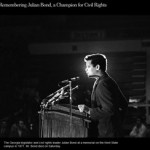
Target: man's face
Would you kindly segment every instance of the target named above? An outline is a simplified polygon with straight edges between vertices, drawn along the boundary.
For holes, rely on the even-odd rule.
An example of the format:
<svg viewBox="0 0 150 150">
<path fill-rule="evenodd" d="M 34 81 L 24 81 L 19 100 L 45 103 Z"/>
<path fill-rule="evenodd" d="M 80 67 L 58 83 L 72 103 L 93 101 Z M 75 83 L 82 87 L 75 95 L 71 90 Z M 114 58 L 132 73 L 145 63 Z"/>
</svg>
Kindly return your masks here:
<svg viewBox="0 0 150 150">
<path fill-rule="evenodd" d="M 88 77 L 92 77 L 96 76 L 97 72 L 96 67 L 93 67 L 93 64 L 91 64 L 91 60 L 87 60 L 89 61 L 86 61 L 86 67 L 85 71 Z"/>
<path fill-rule="evenodd" d="M 24 127 L 24 122 L 21 120 L 19 120 L 19 127 Z"/>
</svg>

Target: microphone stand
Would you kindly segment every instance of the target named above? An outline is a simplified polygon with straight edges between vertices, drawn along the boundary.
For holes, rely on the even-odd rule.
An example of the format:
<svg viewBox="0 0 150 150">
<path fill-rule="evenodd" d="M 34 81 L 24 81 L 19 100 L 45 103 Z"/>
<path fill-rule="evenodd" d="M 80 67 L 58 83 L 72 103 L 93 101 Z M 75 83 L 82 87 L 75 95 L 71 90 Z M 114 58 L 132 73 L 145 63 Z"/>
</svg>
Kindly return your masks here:
<svg viewBox="0 0 150 150">
<path fill-rule="evenodd" d="M 72 137 L 71 133 L 72 135 L 72 81 L 69 81 L 70 95 L 70 99 L 69 97 L 70 103 L 70 137 Z"/>
<path fill-rule="evenodd" d="M 41 124 L 41 128 L 40 126 L 41 130 L 40 133 L 40 137 L 41 137 L 45 136 L 43 135 L 44 131 L 43 133 L 44 127 L 44 122 L 45 110 L 42 105 L 41 108 L 41 122 L 40 120 Z"/>
</svg>

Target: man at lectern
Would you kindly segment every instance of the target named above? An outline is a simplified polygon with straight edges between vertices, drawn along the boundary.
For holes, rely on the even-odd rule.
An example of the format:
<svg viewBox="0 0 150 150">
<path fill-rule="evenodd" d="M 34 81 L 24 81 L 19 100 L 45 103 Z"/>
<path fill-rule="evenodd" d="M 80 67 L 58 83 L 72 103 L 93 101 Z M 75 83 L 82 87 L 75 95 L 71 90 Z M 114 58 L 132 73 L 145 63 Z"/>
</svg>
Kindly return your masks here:
<svg viewBox="0 0 150 150">
<path fill-rule="evenodd" d="M 97 53 L 99 54 L 93 54 L 85 56 L 84 60 L 86 64 L 86 70 L 85 68 L 86 73 L 89 78 L 94 78 L 96 79 L 93 86 L 93 90 L 91 96 L 91 108 L 83 104 L 78 105 L 80 112 L 84 112 L 88 113 L 92 121 L 91 126 L 91 133 L 89 137 L 96 137 L 100 138 L 113 137 L 122 137 L 123 135 L 121 134 L 122 128 L 121 128 L 126 110 L 127 112 L 128 103 L 125 97 L 121 91 L 117 83 L 108 75 L 107 70 L 107 60 L 105 55 L 101 54 Z"/>
</svg>

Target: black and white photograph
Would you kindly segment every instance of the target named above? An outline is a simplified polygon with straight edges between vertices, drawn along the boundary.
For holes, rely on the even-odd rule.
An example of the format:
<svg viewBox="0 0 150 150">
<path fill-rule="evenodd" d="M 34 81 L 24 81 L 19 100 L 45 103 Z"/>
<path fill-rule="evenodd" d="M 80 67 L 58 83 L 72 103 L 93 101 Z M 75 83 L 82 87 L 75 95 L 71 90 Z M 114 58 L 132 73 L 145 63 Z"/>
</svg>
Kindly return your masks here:
<svg viewBox="0 0 150 150">
<path fill-rule="evenodd" d="M 3 148 L 61 148 L 69 146 L 90 146 L 94 145 L 98 146 L 105 145 L 117 145 L 129 143 L 139 143 L 139 139 L 143 141 L 150 137 L 150 35 L 150 16 L 145 2 L 139 6 L 139 4 L 123 3 L 111 2 L 103 0 L 90 2 L 86 1 L 80 1 L 64 2 L 60 1 L 36 2 L 8 2 L 0 1 L 0 9 L 2 12 L 0 15 L 0 113 L 0 139 Z M 140 9 L 145 8 L 143 11 Z"/>
</svg>

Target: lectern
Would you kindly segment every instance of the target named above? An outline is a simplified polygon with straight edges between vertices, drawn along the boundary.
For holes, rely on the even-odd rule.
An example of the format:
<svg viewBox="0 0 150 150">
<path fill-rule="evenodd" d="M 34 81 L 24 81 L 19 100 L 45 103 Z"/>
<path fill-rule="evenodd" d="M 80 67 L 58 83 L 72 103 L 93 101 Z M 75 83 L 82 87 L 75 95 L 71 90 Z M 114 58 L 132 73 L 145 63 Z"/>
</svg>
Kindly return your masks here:
<svg viewBox="0 0 150 150">
<path fill-rule="evenodd" d="M 75 138 L 77 137 L 84 138 L 88 137 L 88 130 L 90 122 L 91 122 L 88 116 L 84 113 L 80 113 L 77 107 L 72 105 L 71 114 L 70 111 L 70 106 L 69 104 L 57 105 L 59 104 L 51 106 L 49 109 L 39 111 L 39 136 L 42 138 L 66 138 L 64 137 L 68 138 L 72 137 Z"/>
</svg>

